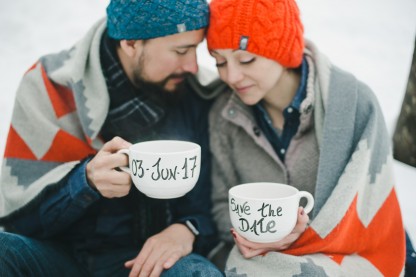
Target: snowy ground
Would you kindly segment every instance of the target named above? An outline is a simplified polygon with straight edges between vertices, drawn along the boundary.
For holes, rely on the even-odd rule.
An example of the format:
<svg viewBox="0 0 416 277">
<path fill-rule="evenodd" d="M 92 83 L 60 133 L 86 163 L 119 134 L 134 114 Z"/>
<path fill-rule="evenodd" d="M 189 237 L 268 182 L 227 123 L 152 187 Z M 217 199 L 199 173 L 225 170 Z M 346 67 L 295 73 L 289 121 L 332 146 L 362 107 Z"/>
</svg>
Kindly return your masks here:
<svg viewBox="0 0 416 277">
<path fill-rule="evenodd" d="M 408 77 L 416 31 L 416 18 L 413 13 L 416 9 L 416 0 L 351 0 L 347 1 L 335 0 L 298 0 L 305 26 L 305 35 L 314 42 L 337 65 L 353 73 L 371 87 L 375 92 L 383 110 L 390 133 L 394 130 L 394 126 L 399 113 Z M 93 22 L 104 16 L 108 0 L 74 0 L 70 1 L 52 0 L 15 0 L 0 2 L 0 76 L 0 153 L 4 152 L 4 146 L 9 125 L 15 92 L 22 74 L 33 64 L 40 55 L 58 51 L 71 46 L 83 35 Z M 395 166 L 398 193 L 406 227 L 416 244 L 416 205 L 412 204 L 416 196 L 416 169 L 396 161 Z M 212 60 L 201 45 L 199 62 L 214 69 Z"/>
</svg>

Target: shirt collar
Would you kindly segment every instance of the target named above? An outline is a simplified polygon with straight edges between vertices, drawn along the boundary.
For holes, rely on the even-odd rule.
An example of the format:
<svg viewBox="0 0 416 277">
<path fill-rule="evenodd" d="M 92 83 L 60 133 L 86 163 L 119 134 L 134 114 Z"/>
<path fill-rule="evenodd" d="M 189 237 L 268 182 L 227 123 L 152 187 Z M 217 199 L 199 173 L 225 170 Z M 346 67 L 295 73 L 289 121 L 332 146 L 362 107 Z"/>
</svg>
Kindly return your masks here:
<svg viewBox="0 0 416 277">
<path fill-rule="evenodd" d="M 300 110 L 300 106 L 303 100 L 305 99 L 306 95 L 306 87 L 308 72 L 308 66 L 307 62 L 305 58 L 303 58 L 301 66 L 296 70 L 300 70 L 301 77 L 300 80 L 300 84 L 294 97 L 291 103 L 291 106 L 299 111 Z"/>
<path fill-rule="evenodd" d="M 308 74 L 308 65 L 306 60 L 305 57 L 302 59 L 302 63 L 298 68 L 294 69 L 300 72 L 301 79 L 300 77 L 300 83 L 295 95 L 292 100 L 291 104 L 285 108 L 291 107 L 297 110 L 298 111 L 300 110 L 300 106 L 303 100 L 305 99 L 306 95 L 306 86 Z M 263 115 L 267 114 L 262 103 L 263 102 L 260 102 L 253 106 L 254 107 L 256 111 L 260 111 Z"/>
</svg>

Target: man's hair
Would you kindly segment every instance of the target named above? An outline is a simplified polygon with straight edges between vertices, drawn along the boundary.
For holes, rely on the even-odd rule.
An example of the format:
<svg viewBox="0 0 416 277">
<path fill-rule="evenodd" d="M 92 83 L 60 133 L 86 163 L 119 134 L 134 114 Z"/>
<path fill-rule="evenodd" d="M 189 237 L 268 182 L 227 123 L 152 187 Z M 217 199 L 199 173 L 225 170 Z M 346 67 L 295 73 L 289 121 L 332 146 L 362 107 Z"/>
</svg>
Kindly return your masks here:
<svg viewBox="0 0 416 277">
<path fill-rule="evenodd" d="M 117 48 L 121 46 L 121 40 L 119 39 L 114 39 L 110 37 L 108 37 L 108 39 L 110 43 L 111 47 Z M 149 39 L 145 39 L 141 41 L 143 46 L 147 44 L 148 40 Z"/>
</svg>

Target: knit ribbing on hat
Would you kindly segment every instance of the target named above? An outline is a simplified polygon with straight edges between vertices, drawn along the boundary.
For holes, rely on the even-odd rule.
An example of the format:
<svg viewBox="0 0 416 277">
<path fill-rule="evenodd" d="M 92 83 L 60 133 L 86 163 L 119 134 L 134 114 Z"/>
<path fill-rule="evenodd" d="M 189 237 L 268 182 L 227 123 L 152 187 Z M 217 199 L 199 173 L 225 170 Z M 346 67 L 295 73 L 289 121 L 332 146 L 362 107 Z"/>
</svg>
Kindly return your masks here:
<svg viewBox="0 0 416 277">
<path fill-rule="evenodd" d="M 187 31 L 198 30 L 207 26 L 209 18 L 209 10 L 207 2 L 204 0 L 146 0 L 112 0 L 107 8 L 107 23 L 108 33 L 111 38 L 119 40 L 126 39 L 148 39 L 170 35 Z"/>
<path fill-rule="evenodd" d="M 297 67 L 301 64 L 304 48 L 303 28 L 298 7 L 294 0 L 212 0 L 210 4 L 210 23 L 207 35 L 207 42 L 209 50 L 218 49 L 242 49 L 250 52 L 276 61 L 284 67 L 293 68 Z M 246 48 L 240 48 L 240 42 L 243 36 L 247 38 L 247 44 Z"/>
</svg>

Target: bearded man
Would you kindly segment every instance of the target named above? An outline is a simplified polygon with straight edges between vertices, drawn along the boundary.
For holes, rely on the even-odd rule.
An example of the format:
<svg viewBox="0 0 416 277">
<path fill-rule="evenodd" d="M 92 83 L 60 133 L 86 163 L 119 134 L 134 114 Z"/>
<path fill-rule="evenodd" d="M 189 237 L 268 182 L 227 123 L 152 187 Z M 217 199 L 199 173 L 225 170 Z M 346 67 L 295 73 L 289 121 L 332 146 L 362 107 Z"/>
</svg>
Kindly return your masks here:
<svg viewBox="0 0 416 277">
<path fill-rule="evenodd" d="M 0 276 L 196 276 L 222 276 L 221 272 L 204 257 L 216 244 L 216 231 L 210 215 L 210 161 L 207 130 L 207 114 L 211 102 L 203 99 L 204 92 L 212 93 L 215 88 L 211 85 L 208 89 L 197 82 L 195 76 L 198 70 L 196 48 L 203 39 L 208 20 L 208 7 L 205 0 L 164 1 L 158 0 L 134 1 L 111 0 L 107 9 L 107 18 L 94 25 L 85 36 L 71 49 L 42 57 L 26 72 L 18 89 L 2 167 L 0 188 L 4 206 L 0 210 L 0 222 L 7 232 L 0 232 Z M 180 198 L 168 200 L 152 199 L 139 192 L 132 184 L 129 174 L 117 169 L 128 164 L 126 156 L 116 152 L 138 142 L 158 139 L 173 139 L 197 142 L 202 148 L 201 173 L 198 182 L 192 191 Z"/>
</svg>

